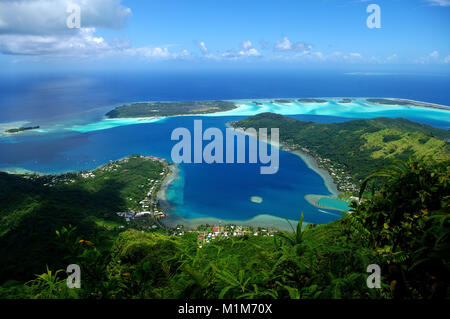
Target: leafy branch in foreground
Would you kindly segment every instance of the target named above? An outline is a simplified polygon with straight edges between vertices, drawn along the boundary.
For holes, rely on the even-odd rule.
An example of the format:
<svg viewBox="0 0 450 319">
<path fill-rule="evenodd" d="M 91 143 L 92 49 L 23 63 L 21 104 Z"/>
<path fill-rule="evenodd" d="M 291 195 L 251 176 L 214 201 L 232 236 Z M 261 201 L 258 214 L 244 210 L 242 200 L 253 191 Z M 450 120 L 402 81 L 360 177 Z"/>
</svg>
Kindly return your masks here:
<svg viewBox="0 0 450 319">
<path fill-rule="evenodd" d="M 448 277 L 450 261 L 449 255 L 450 247 L 450 219 L 449 215 L 450 197 L 450 161 L 416 160 L 409 159 L 408 161 L 395 163 L 377 171 L 365 179 L 361 189 L 361 195 L 368 182 L 374 178 L 381 178 L 383 185 L 371 198 L 362 201 L 355 207 L 354 212 L 349 218 L 352 223 L 360 226 L 364 229 L 367 236 L 366 246 L 373 250 L 382 260 L 385 265 L 384 270 L 391 285 L 394 297 L 403 298 L 429 298 L 446 296 L 449 285 Z"/>
</svg>

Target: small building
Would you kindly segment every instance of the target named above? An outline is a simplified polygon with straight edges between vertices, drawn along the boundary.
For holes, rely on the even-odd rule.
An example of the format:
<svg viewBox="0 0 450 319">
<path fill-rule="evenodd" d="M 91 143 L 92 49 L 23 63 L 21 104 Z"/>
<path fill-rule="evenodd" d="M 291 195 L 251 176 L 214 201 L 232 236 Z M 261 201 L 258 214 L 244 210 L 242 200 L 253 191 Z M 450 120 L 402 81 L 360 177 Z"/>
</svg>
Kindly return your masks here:
<svg viewBox="0 0 450 319">
<path fill-rule="evenodd" d="M 139 218 L 146 217 L 150 216 L 152 214 L 149 212 L 139 212 L 141 213 L 137 213 L 135 216 L 135 218 Z"/>
</svg>

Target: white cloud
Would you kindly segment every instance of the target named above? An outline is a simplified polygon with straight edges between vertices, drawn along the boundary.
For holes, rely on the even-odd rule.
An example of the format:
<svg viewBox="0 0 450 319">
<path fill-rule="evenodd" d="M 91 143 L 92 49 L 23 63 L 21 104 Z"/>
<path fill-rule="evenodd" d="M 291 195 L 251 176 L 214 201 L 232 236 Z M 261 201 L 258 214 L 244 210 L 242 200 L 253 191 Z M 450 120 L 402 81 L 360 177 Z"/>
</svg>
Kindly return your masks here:
<svg viewBox="0 0 450 319">
<path fill-rule="evenodd" d="M 185 58 L 191 55 L 186 49 L 180 52 L 181 53 L 176 53 L 170 52 L 168 47 L 141 47 L 139 48 L 131 48 L 124 50 L 123 54 L 149 59 L 162 59 Z"/>
<path fill-rule="evenodd" d="M 243 41 L 241 45 L 242 49 L 239 53 L 240 56 L 244 56 L 255 57 L 260 56 L 260 54 L 258 50 L 254 48 L 253 47 L 252 42 L 248 40 L 244 41 Z"/>
<path fill-rule="evenodd" d="M 208 48 L 206 46 L 205 42 L 202 41 L 202 42 L 197 43 L 198 46 L 202 52 L 203 53 L 205 54 L 208 53 Z"/>
<path fill-rule="evenodd" d="M 437 51 L 432 51 L 434 52 L 430 53 L 429 57 L 433 59 L 438 59 L 439 57 L 439 52 Z"/>
<path fill-rule="evenodd" d="M 51 35 L 65 33 L 73 33 L 75 30 L 67 28 L 66 21 L 71 13 L 67 13 L 68 4 L 72 3 L 80 6 L 81 12 L 81 27 L 86 28 L 104 28 L 119 29 L 125 24 L 126 20 L 131 14 L 131 9 L 125 7 L 120 4 L 122 0 L 26 0 L 3 0 L 0 4 L 0 34 L 6 34 L 47 35 Z"/>
<path fill-rule="evenodd" d="M 378 64 L 395 63 L 398 58 L 397 54 L 393 54 L 385 58 L 377 56 L 373 56 L 365 57 L 362 53 L 358 52 L 353 52 L 347 53 L 339 51 L 335 51 L 330 53 L 326 53 L 319 51 L 309 51 L 307 52 L 301 52 L 294 54 L 290 55 L 282 54 L 276 55 L 272 57 L 268 57 L 268 59 L 273 60 L 284 61 L 288 62 L 309 63 L 331 63 L 338 64 L 342 63 L 349 64 L 359 64 L 361 63 Z"/>
<path fill-rule="evenodd" d="M 450 0 L 427 0 L 431 5 L 440 6 L 450 6 Z"/>
<path fill-rule="evenodd" d="M 127 17 L 131 14 L 131 10 L 121 5 L 121 0 L 15 0 L 8 0 L 0 2 L 0 53 L 16 55 L 74 56 L 83 56 L 104 54 L 123 49 L 130 44 L 115 40 L 111 43 L 107 43 L 103 38 L 95 35 L 96 28 L 119 28 L 123 26 Z M 66 12 L 68 3 L 78 4 L 81 8 L 81 29 L 69 29 L 66 24 L 67 17 L 71 14 Z"/>
<path fill-rule="evenodd" d="M 357 53 L 351 53 L 349 54 L 349 58 L 356 59 L 362 59 L 362 55 L 360 53 L 356 52 Z"/>
<path fill-rule="evenodd" d="M 284 37 L 282 41 L 278 40 L 277 41 L 274 48 L 275 51 L 292 51 L 307 52 L 311 51 L 312 47 L 311 45 L 308 45 L 302 42 L 298 42 L 294 43 L 289 40 L 288 37 Z"/>
<path fill-rule="evenodd" d="M 248 40 L 242 42 L 242 47 L 244 50 L 248 50 L 252 48 L 252 42 Z"/>
<path fill-rule="evenodd" d="M 286 37 L 284 37 L 282 41 L 277 40 L 277 42 L 275 45 L 275 50 L 278 51 L 287 51 L 292 50 L 292 44 L 290 40 Z"/>
<path fill-rule="evenodd" d="M 133 56 L 137 55 L 139 56 L 146 57 L 150 57 L 155 58 L 153 57 L 162 58 L 166 58 L 170 56 L 171 55 L 167 47 L 163 48 L 159 47 L 153 47 L 155 48 L 149 47 L 142 47 L 140 48 L 131 48 L 126 50 L 127 53 Z"/>
<path fill-rule="evenodd" d="M 398 57 L 396 53 L 394 53 L 394 54 L 386 58 L 386 61 L 389 62 L 393 62 L 393 61 L 397 60 Z"/>
<path fill-rule="evenodd" d="M 448 55 L 444 58 L 443 62 L 446 63 L 450 63 L 450 55 Z"/>
<path fill-rule="evenodd" d="M 241 51 L 238 53 L 242 56 L 254 56 L 252 57 L 260 56 L 260 54 L 258 50 L 254 48 L 249 48 L 251 49 Z"/>
<path fill-rule="evenodd" d="M 311 52 L 311 54 L 312 56 L 320 61 L 322 61 L 326 60 L 326 56 L 321 52 L 319 51 L 317 52 Z"/>
<path fill-rule="evenodd" d="M 167 46 L 132 48 L 129 42 L 115 38 L 108 42 L 102 37 L 96 35 L 96 29 L 101 28 L 116 29 L 122 27 L 131 14 L 131 10 L 121 5 L 122 0 L 7 0 L 0 3 L 0 53 L 14 55 L 20 55 L 54 57 L 75 57 L 132 56 L 148 59 L 163 59 L 184 58 L 190 55 L 186 50 L 179 52 L 171 52 Z M 81 29 L 69 29 L 66 24 L 67 17 L 71 14 L 66 11 L 68 3 L 78 4 L 81 9 Z"/>
<path fill-rule="evenodd" d="M 95 54 L 100 54 L 123 48 L 127 43 L 117 41 L 112 44 L 107 43 L 102 37 L 95 37 L 95 28 L 86 28 L 73 35 L 19 35 L 0 35 L 0 51 L 6 54 L 23 55 L 42 55 L 65 56 L 83 56 Z"/>
<path fill-rule="evenodd" d="M 253 45 L 251 41 L 247 40 L 241 43 L 241 50 L 237 51 L 237 52 L 233 49 L 228 50 L 222 53 L 221 56 L 223 58 L 234 60 L 251 57 L 260 57 L 261 55 L 259 51 L 253 47 Z"/>
<path fill-rule="evenodd" d="M 440 55 L 439 52 L 435 50 L 436 51 L 432 51 L 431 53 L 424 57 L 414 60 L 415 63 L 425 64 L 432 63 L 438 63 L 442 61 L 439 58 Z M 444 60 L 445 62 L 445 59 Z"/>
</svg>

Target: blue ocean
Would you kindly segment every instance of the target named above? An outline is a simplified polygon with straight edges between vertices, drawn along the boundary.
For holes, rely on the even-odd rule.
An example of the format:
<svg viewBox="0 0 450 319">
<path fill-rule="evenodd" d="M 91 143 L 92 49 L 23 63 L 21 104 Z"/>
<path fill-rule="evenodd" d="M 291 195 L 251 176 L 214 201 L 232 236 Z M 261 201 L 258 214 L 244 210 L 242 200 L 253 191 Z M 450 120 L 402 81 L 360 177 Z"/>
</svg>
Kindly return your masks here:
<svg viewBox="0 0 450 319">
<path fill-rule="evenodd" d="M 195 119 L 202 119 L 204 128 L 216 127 L 224 131 L 228 122 L 242 119 L 253 114 L 270 111 L 300 119 L 322 123 L 343 122 L 353 119 L 385 116 L 402 117 L 446 129 L 450 128 L 450 112 L 431 109 L 399 107 L 385 107 L 364 102 L 360 97 L 396 97 L 446 105 L 450 105 L 449 77 L 441 75 L 374 75 L 337 73 L 273 72 L 267 73 L 256 71 L 244 73 L 228 72 L 172 72 L 149 73 L 64 74 L 0 76 L 0 129 L 22 125 L 40 125 L 39 130 L 11 137 L 0 136 L 0 170 L 20 169 L 48 173 L 88 170 L 132 154 L 152 155 L 170 159 L 170 152 L 176 142 L 171 141 L 171 132 L 178 127 L 192 128 Z M 174 209 L 171 213 L 186 219 L 212 217 L 224 220 L 248 220 L 259 215 L 268 215 L 296 220 L 302 211 L 307 222 L 323 224 L 340 217 L 336 210 L 329 214 L 322 213 L 303 198 L 308 194 L 330 194 L 321 177 L 307 166 L 300 157 L 280 150 L 280 169 L 276 175 L 260 175 L 261 164 L 180 164 L 178 177 L 170 186 L 167 196 Z M 184 116 L 154 120 L 104 121 L 104 114 L 113 108 L 124 103 L 143 101 L 185 101 L 190 100 L 233 100 L 240 106 L 237 110 L 206 116 Z M 342 105 L 332 98 L 326 105 L 292 105 L 288 108 L 282 105 L 271 103 L 270 99 L 293 97 L 356 97 L 350 105 Z M 261 204 L 250 201 L 253 196 L 263 198 Z M 261 100 L 263 105 L 258 107 L 251 103 L 255 99 Z"/>
</svg>

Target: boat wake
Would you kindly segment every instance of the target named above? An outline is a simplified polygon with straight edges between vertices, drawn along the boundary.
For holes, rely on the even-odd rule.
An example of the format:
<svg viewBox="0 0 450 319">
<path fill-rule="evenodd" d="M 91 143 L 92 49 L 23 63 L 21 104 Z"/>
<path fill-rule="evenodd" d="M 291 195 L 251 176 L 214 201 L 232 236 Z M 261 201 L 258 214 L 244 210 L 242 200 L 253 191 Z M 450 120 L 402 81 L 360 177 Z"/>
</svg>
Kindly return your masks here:
<svg viewBox="0 0 450 319">
<path fill-rule="evenodd" d="M 340 215 L 332 213 L 322 210 L 319 209 L 318 211 L 322 213 L 334 216 L 341 217 Z"/>
</svg>

